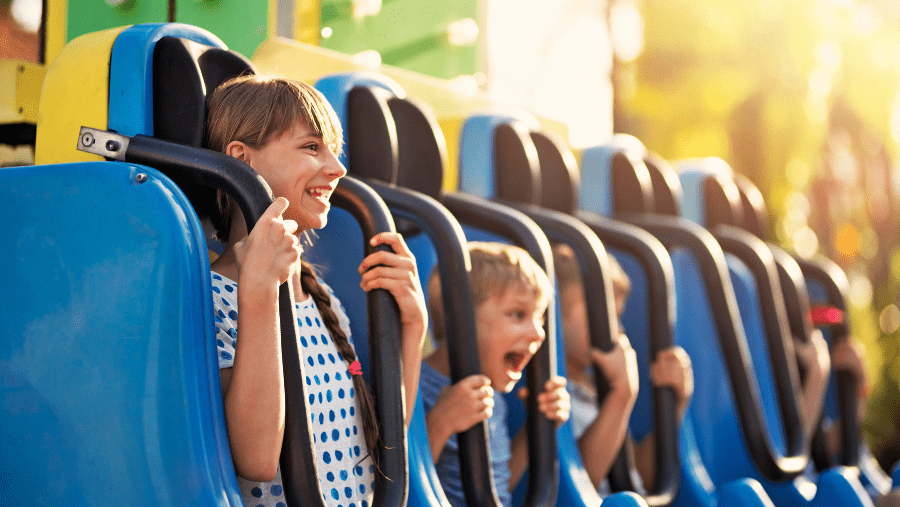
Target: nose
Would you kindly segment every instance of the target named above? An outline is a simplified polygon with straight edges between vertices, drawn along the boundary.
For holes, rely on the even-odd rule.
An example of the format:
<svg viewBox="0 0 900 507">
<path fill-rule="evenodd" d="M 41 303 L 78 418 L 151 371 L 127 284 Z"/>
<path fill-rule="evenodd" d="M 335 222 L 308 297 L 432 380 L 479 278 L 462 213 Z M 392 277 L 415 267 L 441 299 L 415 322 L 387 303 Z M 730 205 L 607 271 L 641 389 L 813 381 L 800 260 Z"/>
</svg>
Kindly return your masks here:
<svg viewBox="0 0 900 507">
<path fill-rule="evenodd" d="M 533 319 L 531 325 L 529 325 L 525 336 L 526 340 L 530 343 L 535 343 L 539 344 L 544 341 L 545 337 L 545 332 L 542 320 Z"/>
<path fill-rule="evenodd" d="M 347 170 L 336 155 L 330 150 L 323 150 L 326 152 L 324 168 L 325 174 L 334 179 L 339 179 L 347 174 Z"/>
</svg>

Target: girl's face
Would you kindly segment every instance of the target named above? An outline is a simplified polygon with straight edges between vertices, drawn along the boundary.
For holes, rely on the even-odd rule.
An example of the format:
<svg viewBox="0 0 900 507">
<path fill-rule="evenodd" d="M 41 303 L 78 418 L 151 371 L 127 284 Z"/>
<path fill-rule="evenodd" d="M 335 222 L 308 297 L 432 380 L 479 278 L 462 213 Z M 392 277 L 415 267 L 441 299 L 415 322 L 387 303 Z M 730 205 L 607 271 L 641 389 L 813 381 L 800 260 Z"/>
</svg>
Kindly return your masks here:
<svg viewBox="0 0 900 507">
<path fill-rule="evenodd" d="M 317 229 L 325 226 L 330 205 L 329 199 L 339 180 L 347 172 L 336 156 L 336 146 L 326 146 L 322 137 L 317 135 L 305 122 L 298 121 L 294 126 L 259 149 L 247 147 L 247 157 L 245 161 L 259 173 L 270 186 L 275 196 L 286 198 L 290 204 L 284 216 L 298 222 L 298 232 L 309 229 Z"/>
<path fill-rule="evenodd" d="M 492 387 L 499 392 L 510 392 L 522 375 L 522 371 L 544 341 L 545 335 L 543 326 L 546 303 L 541 304 L 534 291 L 519 284 L 513 284 L 501 293 L 492 294 L 476 311 L 476 324 L 479 348 L 479 357 L 484 374 L 491 380 Z"/>
</svg>

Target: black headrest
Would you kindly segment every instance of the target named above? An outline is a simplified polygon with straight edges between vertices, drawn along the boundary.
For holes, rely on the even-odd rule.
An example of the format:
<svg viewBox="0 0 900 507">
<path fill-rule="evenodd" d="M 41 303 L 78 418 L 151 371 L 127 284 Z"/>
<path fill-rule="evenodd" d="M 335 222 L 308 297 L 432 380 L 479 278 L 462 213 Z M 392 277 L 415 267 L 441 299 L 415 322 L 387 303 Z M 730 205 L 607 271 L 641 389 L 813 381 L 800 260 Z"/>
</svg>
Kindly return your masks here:
<svg viewBox="0 0 900 507">
<path fill-rule="evenodd" d="M 678 175 L 674 168 L 664 159 L 657 154 L 651 153 L 644 157 L 644 162 L 649 172 L 653 191 L 654 213 L 675 216 L 680 216 L 680 201 L 683 193 Z"/>
<path fill-rule="evenodd" d="M 613 202 L 613 210 L 614 214 L 648 213 L 653 211 L 653 189 L 649 172 L 641 157 L 629 150 L 617 151 L 612 157 L 611 164 L 611 179 Z"/>
<path fill-rule="evenodd" d="M 222 83 L 232 77 L 246 73 L 256 73 L 254 66 L 248 59 L 233 51 L 216 48 L 181 38 L 164 37 L 155 44 L 153 58 L 153 97 L 154 137 L 196 146 L 203 144 L 206 115 L 206 98 Z"/>
<path fill-rule="evenodd" d="M 710 175 L 704 179 L 703 186 L 705 209 L 705 224 L 708 229 L 712 229 L 720 224 L 743 227 L 743 213 L 740 193 L 733 180 L 716 175 Z"/>
<path fill-rule="evenodd" d="M 358 177 L 370 178 L 388 183 L 396 183 L 398 168 L 398 135 L 388 103 L 391 94 L 385 90 L 375 87 L 357 86 L 350 91 L 347 100 L 347 130 L 345 134 L 348 153 L 348 172 Z"/>
<path fill-rule="evenodd" d="M 538 154 L 541 176 L 541 206 L 568 214 L 573 213 L 577 207 L 580 183 L 580 177 L 577 166 L 569 148 L 554 138 L 540 132 L 532 132 L 531 137 Z"/>
<path fill-rule="evenodd" d="M 397 184 L 402 187 L 418 191 L 436 199 L 440 197 L 444 175 L 444 169 L 446 157 L 446 146 L 443 134 L 436 120 L 428 107 L 412 99 L 393 97 L 387 101 L 396 126 L 399 148 L 399 167 L 397 177 Z"/>
<path fill-rule="evenodd" d="M 502 124 L 495 129 L 494 136 L 496 191 L 496 198 L 519 203 L 540 205 L 541 200 L 541 183 L 540 164 L 534 144 L 529 133 L 519 130 L 508 124 Z"/>
<path fill-rule="evenodd" d="M 741 174 L 735 173 L 734 178 L 740 194 L 743 211 L 743 225 L 745 229 L 758 237 L 762 239 L 767 239 L 769 233 L 770 227 L 769 217 L 763 197 L 757 186 L 745 176 Z"/>
<path fill-rule="evenodd" d="M 238 53 L 180 38 L 164 37 L 155 43 L 153 57 L 153 99 L 154 137 L 199 147 L 203 145 L 207 110 L 206 105 L 207 96 L 226 80 L 242 74 L 256 74 L 256 69 L 250 61 Z M 215 191 L 176 181 L 190 200 L 199 216 L 216 216 Z"/>
</svg>

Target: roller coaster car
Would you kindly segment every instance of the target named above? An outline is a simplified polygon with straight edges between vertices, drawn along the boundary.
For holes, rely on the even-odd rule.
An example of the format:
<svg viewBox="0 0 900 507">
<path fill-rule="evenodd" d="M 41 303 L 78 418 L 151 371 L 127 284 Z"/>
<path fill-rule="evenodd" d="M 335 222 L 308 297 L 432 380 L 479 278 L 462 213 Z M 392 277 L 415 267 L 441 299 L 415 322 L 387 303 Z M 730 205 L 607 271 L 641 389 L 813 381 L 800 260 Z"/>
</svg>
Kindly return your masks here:
<svg viewBox="0 0 900 507">
<path fill-rule="evenodd" d="M 3 248 L 4 303 L 11 311 L 0 350 L 5 404 L 0 414 L 0 436 L 3 497 L 16 503 L 76 504 L 241 505 L 226 436 L 217 364 L 207 244 L 198 217 L 212 188 L 225 190 L 234 197 L 251 225 L 273 201 L 270 190 L 249 166 L 226 155 L 199 148 L 204 125 L 206 93 L 235 72 L 254 72 L 251 63 L 226 49 L 214 35 L 186 24 L 151 24 L 95 32 L 71 41 L 50 68 L 42 94 L 36 158 L 43 165 L 0 172 L 4 229 L 12 233 L 10 248 Z M 388 293 L 369 294 L 370 337 L 384 354 L 371 365 L 377 408 L 387 449 L 380 466 L 392 480 L 376 483 L 375 505 L 403 505 L 406 491 L 405 437 L 398 379 L 382 372 L 399 372 L 399 319 Z M 323 505 L 312 453 L 312 441 L 290 291 L 286 284 L 280 294 L 286 389 L 286 425 L 281 465 L 286 495 L 291 505 Z M 384 203 L 369 188 L 350 178 L 342 182 L 332 200 L 358 217 L 366 235 L 394 228 Z M 185 194 L 198 198 L 197 212 Z"/>
</svg>

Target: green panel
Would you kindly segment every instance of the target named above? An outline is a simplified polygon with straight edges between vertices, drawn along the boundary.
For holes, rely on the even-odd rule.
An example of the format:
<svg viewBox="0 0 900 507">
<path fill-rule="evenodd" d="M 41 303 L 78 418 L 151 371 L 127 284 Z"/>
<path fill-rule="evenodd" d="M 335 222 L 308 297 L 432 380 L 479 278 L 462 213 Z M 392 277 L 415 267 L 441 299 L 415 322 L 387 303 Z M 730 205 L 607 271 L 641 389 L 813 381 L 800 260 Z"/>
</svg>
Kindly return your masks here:
<svg viewBox="0 0 900 507">
<path fill-rule="evenodd" d="M 195 0 L 176 2 L 175 21 L 193 25 L 206 29 L 218 37 L 231 49 L 251 58 L 255 50 L 266 37 L 268 32 L 268 2 L 257 0 Z"/>
<path fill-rule="evenodd" d="M 414 0 L 383 0 L 381 11 L 376 15 L 354 20 L 351 0 L 321 0 L 321 27 L 331 29 L 331 37 L 321 39 L 321 46 L 350 54 L 354 54 L 364 50 L 376 50 L 381 54 L 383 63 L 441 78 L 449 79 L 462 74 L 472 74 L 478 70 L 478 46 L 453 47 L 446 40 L 447 26 L 452 22 L 466 18 L 472 18 L 478 21 L 478 0 L 449 0 L 445 2 Z"/>
<path fill-rule="evenodd" d="M 66 42 L 84 34 L 121 26 L 144 23 L 167 22 L 169 0 L 127 0 L 117 6 L 110 6 L 106 0 L 68 0 Z"/>
</svg>

